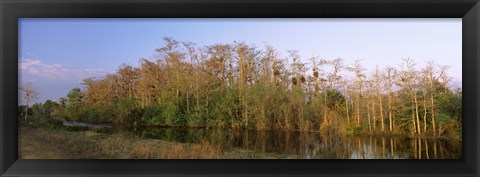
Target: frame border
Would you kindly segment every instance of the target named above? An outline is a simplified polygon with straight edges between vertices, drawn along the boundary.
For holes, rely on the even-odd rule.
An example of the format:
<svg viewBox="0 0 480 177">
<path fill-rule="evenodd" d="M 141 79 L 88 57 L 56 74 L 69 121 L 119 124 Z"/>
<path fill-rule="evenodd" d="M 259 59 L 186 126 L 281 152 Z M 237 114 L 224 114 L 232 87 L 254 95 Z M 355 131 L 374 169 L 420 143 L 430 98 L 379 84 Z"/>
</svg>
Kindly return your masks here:
<svg viewBox="0 0 480 177">
<path fill-rule="evenodd" d="M 189 0 L 144 0 L 140 1 L 128 0 L 102 0 L 98 1 L 88 0 L 0 0 L 0 134 L 0 176 L 173 176 L 408 176 L 479 176 L 480 167 L 479 146 L 480 111 L 479 107 L 480 31 L 480 0 L 313 0 L 288 1 L 272 0 L 203 0 L 199 1 Z M 252 18 L 256 17 L 269 18 L 462 18 L 462 63 L 463 115 L 463 159 L 459 160 L 28 160 L 18 159 L 18 130 L 17 116 L 18 94 L 18 18 L 98 18 L 151 18 L 155 17 L 182 18 Z"/>
</svg>

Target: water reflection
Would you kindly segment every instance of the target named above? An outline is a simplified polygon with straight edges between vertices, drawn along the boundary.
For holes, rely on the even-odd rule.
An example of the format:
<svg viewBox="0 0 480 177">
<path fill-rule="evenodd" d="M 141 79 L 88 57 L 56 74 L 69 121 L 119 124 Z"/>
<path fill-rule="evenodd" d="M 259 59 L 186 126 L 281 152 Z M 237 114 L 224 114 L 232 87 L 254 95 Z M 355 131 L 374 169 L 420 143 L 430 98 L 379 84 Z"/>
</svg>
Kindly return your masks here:
<svg viewBox="0 0 480 177">
<path fill-rule="evenodd" d="M 109 124 L 96 124 L 81 122 L 77 122 L 63 121 L 63 125 L 66 126 L 76 126 L 92 128 L 111 128 L 113 127 Z"/>
<path fill-rule="evenodd" d="M 141 137 L 155 139 L 185 143 L 207 143 L 219 146 L 225 150 L 230 150 L 233 148 L 239 148 L 254 151 L 258 153 L 274 153 L 287 156 L 292 158 L 311 159 L 457 159 L 461 158 L 461 142 L 438 139 L 419 139 L 395 136 L 342 136 L 333 134 L 327 135 L 317 133 L 313 133 L 290 131 L 267 131 L 245 130 L 234 131 L 230 130 L 212 129 L 157 128 L 156 128 L 129 130 L 129 132 Z"/>
</svg>

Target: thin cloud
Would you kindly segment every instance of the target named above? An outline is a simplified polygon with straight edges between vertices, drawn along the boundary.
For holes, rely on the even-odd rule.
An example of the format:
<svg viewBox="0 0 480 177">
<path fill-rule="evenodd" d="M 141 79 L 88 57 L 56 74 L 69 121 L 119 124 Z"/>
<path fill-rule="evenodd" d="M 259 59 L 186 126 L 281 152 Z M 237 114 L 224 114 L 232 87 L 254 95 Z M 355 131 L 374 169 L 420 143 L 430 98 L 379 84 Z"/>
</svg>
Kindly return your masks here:
<svg viewBox="0 0 480 177">
<path fill-rule="evenodd" d="M 35 56 L 33 53 L 29 52 L 27 52 L 26 55 L 31 56 Z"/>
<path fill-rule="evenodd" d="M 107 73 L 106 71 L 101 69 L 87 68 L 77 68 L 59 64 L 49 64 L 43 63 L 39 60 L 30 59 L 20 60 L 19 65 L 20 72 L 24 72 L 36 76 L 48 79 L 52 79 L 59 80 L 57 79 L 68 80 L 83 79 L 88 77 L 92 77 L 102 75 Z"/>
</svg>

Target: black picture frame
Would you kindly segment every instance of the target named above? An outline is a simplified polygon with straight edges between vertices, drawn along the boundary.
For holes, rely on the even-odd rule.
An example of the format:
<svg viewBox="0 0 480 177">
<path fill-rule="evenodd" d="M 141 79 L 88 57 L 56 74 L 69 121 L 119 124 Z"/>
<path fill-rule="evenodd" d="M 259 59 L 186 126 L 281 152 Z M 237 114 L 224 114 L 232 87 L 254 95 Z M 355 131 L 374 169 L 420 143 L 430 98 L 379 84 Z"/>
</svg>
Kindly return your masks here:
<svg viewBox="0 0 480 177">
<path fill-rule="evenodd" d="M 0 172 L 1 176 L 411 176 L 479 176 L 479 128 L 479 105 L 480 17 L 480 4 L 478 0 L 310 0 L 289 1 L 269 0 L 176 0 L 127 0 L 123 1 L 111 0 L 0 0 L 0 34 L 1 38 L 0 57 Z M 176 17 L 254 18 L 260 17 L 267 18 L 462 18 L 463 113 L 463 158 L 458 160 L 28 160 L 18 159 L 17 153 L 18 129 L 17 117 L 18 91 L 18 18 L 141 18 Z"/>
</svg>

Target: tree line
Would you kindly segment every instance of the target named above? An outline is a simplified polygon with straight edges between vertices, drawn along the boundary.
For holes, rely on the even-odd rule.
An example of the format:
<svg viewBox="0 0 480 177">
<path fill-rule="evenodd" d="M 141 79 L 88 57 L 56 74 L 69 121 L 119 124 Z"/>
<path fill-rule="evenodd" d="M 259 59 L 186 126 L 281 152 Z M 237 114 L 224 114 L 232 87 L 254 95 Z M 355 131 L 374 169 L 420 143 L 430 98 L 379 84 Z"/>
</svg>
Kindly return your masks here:
<svg viewBox="0 0 480 177">
<path fill-rule="evenodd" d="M 127 64 L 120 65 L 115 74 L 108 74 L 101 78 L 87 78 L 82 82 L 86 89 L 75 88 L 65 97 L 55 102 L 33 105 L 30 109 L 45 118 L 62 118 L 75 121 L 106 122 L 136 126 L 212 127 L 238 129 L 243 128 L 263 130 L 268 129 L 311 131 L 338 131 L 351 134 L 372 133 L 407 134 L 418 136 L 461 136 L 462 106 L 462 88 L 454 89 L 448 86 L 452 79 L 447 73 L 448 67 L 430 61 L 422 68 L 418 68 L 412 59 L 403 59 L 397 67 L 388 66 L 384 68 L 376 67 L 374 71 L 367 71 L 359 60 L 349 64 L 340 58 L 329 60 L 316 57 L 301 60 L 298 50 L 288 50 L 288 57 L 281 57 L 278 51 L 268 44 L 261 48 L 241 42 L 235 42 L 231 44 L 216 44 L 205 46 L 198 46 L 191 42 L 182 42 L 169 38 L 164 38 L 164 46 L 156 50 L 153 59 L 140 59 L 138 68 Z M 40 108 L 50 104 L 54 105 L 50 113 L 45 113 L 48 109 Z M 19 114 L 28 115 L 25 109 L 19 109 Z"/>
</svg>

